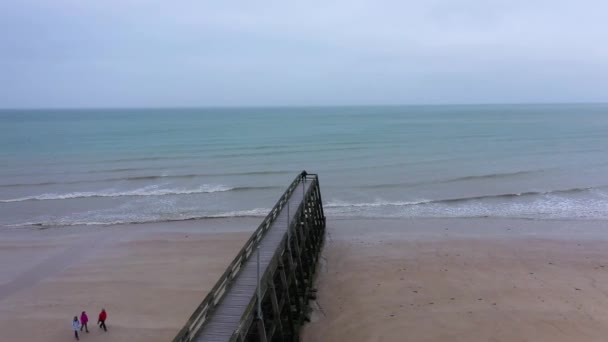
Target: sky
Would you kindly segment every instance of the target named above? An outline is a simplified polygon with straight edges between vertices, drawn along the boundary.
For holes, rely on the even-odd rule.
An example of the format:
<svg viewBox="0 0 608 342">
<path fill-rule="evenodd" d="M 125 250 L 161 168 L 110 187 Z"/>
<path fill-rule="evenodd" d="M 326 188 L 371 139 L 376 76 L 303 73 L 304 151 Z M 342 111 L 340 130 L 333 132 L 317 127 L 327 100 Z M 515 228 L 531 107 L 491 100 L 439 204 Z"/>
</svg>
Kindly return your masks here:
<svg viewBox="0 0 608 342">
<path fill-rule="evenodd" d="M 500 103 L 608 102 L 608 0 L 553 1 L 541 0 L 436 0 L 236 1 L 174 0 L 1 0 L 0 5 L 0 108 L 266 106 Z"/>
</svg>

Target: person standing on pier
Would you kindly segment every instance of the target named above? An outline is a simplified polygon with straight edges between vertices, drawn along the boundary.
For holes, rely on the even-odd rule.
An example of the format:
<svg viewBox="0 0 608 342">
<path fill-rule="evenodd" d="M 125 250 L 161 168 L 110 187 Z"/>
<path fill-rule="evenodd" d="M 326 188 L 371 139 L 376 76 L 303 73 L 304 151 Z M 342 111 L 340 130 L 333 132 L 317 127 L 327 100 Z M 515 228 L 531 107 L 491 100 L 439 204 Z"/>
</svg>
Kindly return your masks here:
<svg viewBox="0 0 608 342">
<path fill-rule="evenodd" d="M 107 314 L 105 310 L 105 309 L 102 308 L 101 312 L 99 313 L 98 322 L 99 327 L 104 329 L 104 331 L 108 331 L 107 330 L 105 322 L 107 318 Z"/>
<path fill-rule="evenodd" d="M 74 316 L 72 323 L 72 327 L 74 332 L 75 339 L 78 340 L 79 340 L 79 337 L 78 332 L 80 328 L 80 323 L 77 316 Z"/>
</svg>

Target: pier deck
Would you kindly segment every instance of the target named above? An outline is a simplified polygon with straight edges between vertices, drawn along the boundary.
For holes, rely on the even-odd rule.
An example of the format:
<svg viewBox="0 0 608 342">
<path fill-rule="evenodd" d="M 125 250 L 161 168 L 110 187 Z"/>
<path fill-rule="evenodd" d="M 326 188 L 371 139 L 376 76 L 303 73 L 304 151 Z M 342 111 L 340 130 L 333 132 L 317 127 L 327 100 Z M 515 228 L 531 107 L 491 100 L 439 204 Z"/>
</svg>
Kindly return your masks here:
<svg viewBox="0 0 608 342">
<path fill-rule="evenodd" d="M 307 174 L 303 171 L 291 184 L 265 219 L 245 245 L 220 279 L 194 313 L 188 322 L 176 337 L 173 342 L 256 341 L 298 341 L 299 327 L 308 317 L 308 300 L 315 297 L 312 288 L 313 277 L 323 241 L 325 223 L 317 175 Z"/>
</svg>

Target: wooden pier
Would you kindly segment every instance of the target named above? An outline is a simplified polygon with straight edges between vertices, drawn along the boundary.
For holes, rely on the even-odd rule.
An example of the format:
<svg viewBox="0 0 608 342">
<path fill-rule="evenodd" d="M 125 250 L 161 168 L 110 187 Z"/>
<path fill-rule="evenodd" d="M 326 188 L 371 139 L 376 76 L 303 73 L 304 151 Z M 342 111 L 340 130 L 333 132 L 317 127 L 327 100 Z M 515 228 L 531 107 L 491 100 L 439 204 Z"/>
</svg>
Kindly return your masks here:
<svg viewBox="0 0 608 342">
<path fill-rule="evenodd" d="M 312 287 L 314 274 L 324 239 L 325 225 L 318 175 L 303 172 L 298 175 L 250 238 L 172 342 L 208 341 L 299 341 L 299 331 L 301 326 L 308 318 L 308 302 L 316 296 Z"/>
</svg>

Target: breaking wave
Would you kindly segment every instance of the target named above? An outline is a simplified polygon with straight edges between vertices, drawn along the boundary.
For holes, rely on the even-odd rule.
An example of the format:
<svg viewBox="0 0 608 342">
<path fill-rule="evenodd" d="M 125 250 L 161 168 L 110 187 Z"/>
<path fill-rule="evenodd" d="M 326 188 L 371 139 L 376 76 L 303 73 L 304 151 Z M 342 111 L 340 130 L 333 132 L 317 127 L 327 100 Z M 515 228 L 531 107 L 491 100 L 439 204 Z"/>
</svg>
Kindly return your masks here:
<svg viewBox="0 0 608 342">
<path fill-rule="evenodd" d="M 155 217 L 130 217 L 118 219 L 114 217 L 109 216 L 105 218 L 97 218 L 88 220 L 80 218 L 70 218 L 52 219 L 37 221 L 27 222 L 9 225 L 9 227 L 45 227 L 78 226 L 104 226 L 117 225 L 154 223 L 173 222 L 211 219 L 230 218 L 264 217 L 269 213 L 271 209 L 265 208 L 254 208 L 256 209 L 223 212 L 214 214 L 200 215 L 193 214 L 189 215 L 178 214 L 161 218 Z"/>
<path fill-rule="evenodd" d="M 5 203 L 31 201 L 58 200 L 85 198 L 112 197 L 125 197 L 148 196 L 185 195 L 188 194 L 197 194 L 236 191 L 261 190 L 272 189 L 279 189 L 279 187 L 270 186 L 250 187 L 230 187 L 223 185 L 203 185 L 197 188 L 189 189 L 160 189 L 155 185 L 138 189 L 125 191 L 111 191 L 107 190 L 95 192 L 72 192 L 63 194 L 55 193 L 49 193 L 10 199 L 0 200 L 0 203 Z"/>
<path fill-rule="evenodd" d="M 494 199 L 520 197 L 536 196 L 541 195 L 559 194 L 578 193 L 592 190 L 597 188 L 588 187 L 584 188 L 576 188 L 538 192 L 534 191 L 528 192 L 512 193 L 464 197 L 433 200 L 401 201 L 379 201 L 364 203 L 355 203 L 339 201 L 331 201 L 324 205 L 324 207 L 329 208 L 363 207 L 376 207 L 399 206 L 407 206 L 442 203 L 454 203 L 490 199 Z"/>
</svg>

